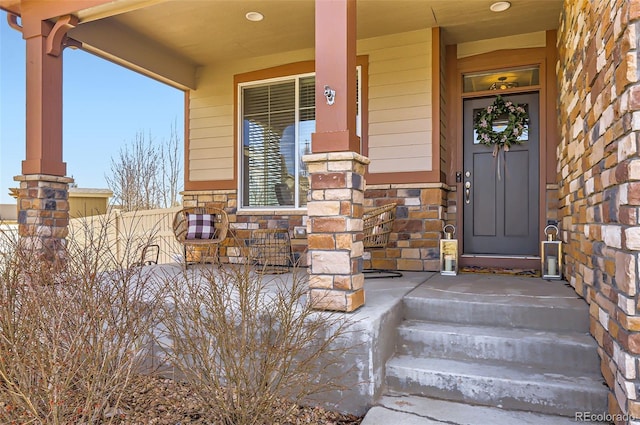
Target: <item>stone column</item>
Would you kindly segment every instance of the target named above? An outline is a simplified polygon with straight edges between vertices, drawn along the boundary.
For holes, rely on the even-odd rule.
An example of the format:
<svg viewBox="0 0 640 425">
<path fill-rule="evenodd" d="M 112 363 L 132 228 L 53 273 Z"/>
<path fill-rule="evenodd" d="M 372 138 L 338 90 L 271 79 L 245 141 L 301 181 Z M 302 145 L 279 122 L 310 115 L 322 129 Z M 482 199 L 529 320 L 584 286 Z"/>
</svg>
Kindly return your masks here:
<svg viewBox="0 0 640 425">
<path fill-rule="evenodd" d="M 18 193 L 18 216 L 19 232 L 22 246 L 26 249 L 33 250 L 35 255 L 38 255 L 49 262 L 55 262 L 64 258 L 65 240 L 68 234 L 69 214 L 68 192 L 69 184 L 73 182 L 73 178 L 39 174 L 33 175 L 21 175 L 13 178 L 21 183 Z"/>
<path fill-rule="evenodd" d="M 307 163 L 310 176 L 310 193 L 307 206 L 308 214 L 308 241 L 310 300 L 315 309 L 350 312 L 364 305 L 363 244 L 363 226 L 364 180 L 365 168 L 369 163 L 369 159 L 353 152 L 331 152 L 303 156 L 303 161 Z"/>
</svg>

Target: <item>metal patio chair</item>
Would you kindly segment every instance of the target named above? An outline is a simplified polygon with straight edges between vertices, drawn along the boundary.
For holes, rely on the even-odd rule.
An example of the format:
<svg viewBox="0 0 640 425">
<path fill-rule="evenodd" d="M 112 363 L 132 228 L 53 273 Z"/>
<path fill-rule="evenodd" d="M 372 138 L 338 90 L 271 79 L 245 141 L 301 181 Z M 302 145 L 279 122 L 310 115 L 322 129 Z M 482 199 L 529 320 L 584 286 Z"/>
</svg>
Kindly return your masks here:
<svg viewBox="0 0 640 425">
<path fill-rule="evenodd" d="M 396 203 L 391 203 L 383 206 L 367 209 L 363 215 L 363 228 L 364 238 L 363 242 L 365 250 L 378 249 L 383 249 L 387 247 L 395 219 Z M 395 270 L 375 269 L 364 269 L 365 278 L 389 278 L 400 277 L 404 274 Z"/>
</svg>

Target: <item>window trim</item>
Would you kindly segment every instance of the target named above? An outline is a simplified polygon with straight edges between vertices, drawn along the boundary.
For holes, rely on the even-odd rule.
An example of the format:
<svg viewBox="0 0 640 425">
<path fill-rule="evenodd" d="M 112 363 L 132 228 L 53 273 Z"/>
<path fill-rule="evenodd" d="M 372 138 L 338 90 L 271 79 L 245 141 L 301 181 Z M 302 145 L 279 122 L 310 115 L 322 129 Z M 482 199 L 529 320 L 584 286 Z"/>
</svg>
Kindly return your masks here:
<svg viewBox="0 0 640 425">
<path fill-rule="evenodd" d="M 243 123 L 242 101 L 243 89 L 249 87 L 255 87 L 268 86 L 282 82 L 288 82 L 293 80 L 295 88 L 294 111 L 294 123 L 295 151 L 297 157 L 299 150 L 298 142 L 299 136 L 300 102 L 299 96 L 300 80 L 307 77 L 315 76 L 315 72 L 307 72 L 309 73 L 296 74 L 246 82 L 237 84 L 238 113 L 237 120 L 238 124 Z M 245 186 L 243 165 L 244 167 L 244 148 L 243 133 L 238 129 L 237 133 L 238 155 L 238 159 L 237 164 L 238 170 L 243 172 L 239 173 L 237 199 L 239 209 L 248 210 L 261 210 L 265 209 L 282 210 L 297 210 L 306 209 L 306 205 L 302 206 L 295 206 L 300 204 L 299 194 L 299 190 L 295 190 L 294 197 L 294 205 L 284 205 L 244 206 Z M 299 174 L 296 168 L 294 176 L 296 187 L 299 187 Z"/>
<path fill-rule="evenodd" d="M 305 75 L 315 75 L 315 61 L 311 60 L 283 65 L 234 75 L 234 124 L 233 128 L 236 157 L 235 173 L 237 200 L 237 212 L 254 212 L 258 211 L 270 212 L 276 211 L 280 213 L 294 211 L 305 212 L 308 206 L 295 207 L 287 206 L 269 206 L 251 207 L 243 206 L 243 188 L 242 163 L 243 159 L 242 144 L 242 134 L 238 124 L 242 122 L 241 98 L 242 87 L 252 83 L 269 83 L 294 77 L 299 78 Z M 356 64 L 360 69 L 360 82 L 359 86 L 360 96 L 361 130 L 360 153 L 363 153 L 367 146 L 368 126 L 368 55 L 357 56 Z M 296 127 L 296 139 L 298 129 Z"/>
</svg>

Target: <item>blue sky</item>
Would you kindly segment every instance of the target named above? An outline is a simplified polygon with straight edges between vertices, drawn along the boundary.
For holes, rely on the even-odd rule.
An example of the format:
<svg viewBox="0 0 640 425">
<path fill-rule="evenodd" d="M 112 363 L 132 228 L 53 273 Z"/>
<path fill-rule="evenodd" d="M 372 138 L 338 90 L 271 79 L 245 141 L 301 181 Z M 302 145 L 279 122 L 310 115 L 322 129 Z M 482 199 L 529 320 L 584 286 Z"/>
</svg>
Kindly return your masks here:
<svg viewBox="0 0 640 425">
<path fill-rule="evenodd" d="M 168 139 L 174 123 L 181 142 L 184 142 L 184 92 L 82 51 L 66 48 L 63 54 L 63 158 L 67 165 L 67 175 L 72 176 L 80 188 L 107 188 L 105 175 L 110 173 L 112 157 L 116 157 L 121 147 L 133 141 L 138 133 L 144 133 L 146 139 L 149 135 L 156 144 Z M 21 162 L 25 156 L 25 43 L 20 33 L 7 25 L 4 11 L 0 13 L 0 203 L 14 203 L 14 199 L 8 195 L 8 188 L 19 186 L 12 178 L 21 173 Z"/>
</svg>

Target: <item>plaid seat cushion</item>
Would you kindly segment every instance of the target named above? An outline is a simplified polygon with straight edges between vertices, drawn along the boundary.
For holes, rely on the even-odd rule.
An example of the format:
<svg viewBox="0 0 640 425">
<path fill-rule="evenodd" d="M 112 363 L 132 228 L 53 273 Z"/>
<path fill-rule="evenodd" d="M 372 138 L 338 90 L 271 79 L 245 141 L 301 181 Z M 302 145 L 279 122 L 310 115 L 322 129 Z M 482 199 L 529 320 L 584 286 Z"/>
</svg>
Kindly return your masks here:
<svg viewBox="0 0 640 425">
<path fill-rule="evenodd" d="M 215 222 L 216 216 L 213 214 L 187 214 L 187 232 L 186 239 L 214 239 L 216 234 Z"/>
</svg>

